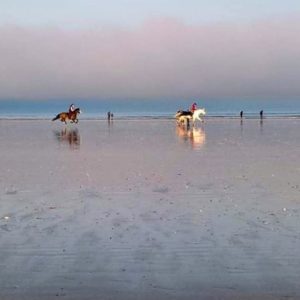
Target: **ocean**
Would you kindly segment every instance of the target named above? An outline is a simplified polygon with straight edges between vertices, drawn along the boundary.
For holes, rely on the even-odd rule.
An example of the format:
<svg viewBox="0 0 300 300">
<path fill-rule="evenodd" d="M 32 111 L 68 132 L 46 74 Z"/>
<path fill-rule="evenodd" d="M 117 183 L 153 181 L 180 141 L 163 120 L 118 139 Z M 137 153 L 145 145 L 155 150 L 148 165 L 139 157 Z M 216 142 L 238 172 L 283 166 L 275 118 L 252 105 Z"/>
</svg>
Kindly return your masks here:
<svg viewBox="0 0 300 300">
<path fill-rule="evenodd" d="M 156 101 L 158 100 L 148 101 L 127 100 L 119 101 L 98 101 L 76 100 L 74 103 L 76 107 L 80 107 L 82 113 L 79 119 L 105 119 L 108 111 L 114 113 L 114 118 L 172 118 L 178 109 L 182 109 L 187 110 L 191 104 L 191 101 L 183 100 L 166 100 Z M 300 100 L 239 100 L 201 100 L 196 100 L 199 108 L 205 108 L 207 112 L 207 117 L 239 117 L 240 110 L 243 110 L 245 118 L 254 118 L 259 117 L 260 110 L 264 110 L 264 117 L 300 117 Z M 67 111 L 71 101 L 62 100 L 48 101 L 2 101 L 0 103 L 0 119 L 52 119 L 58 112 Z"/>
</svg>

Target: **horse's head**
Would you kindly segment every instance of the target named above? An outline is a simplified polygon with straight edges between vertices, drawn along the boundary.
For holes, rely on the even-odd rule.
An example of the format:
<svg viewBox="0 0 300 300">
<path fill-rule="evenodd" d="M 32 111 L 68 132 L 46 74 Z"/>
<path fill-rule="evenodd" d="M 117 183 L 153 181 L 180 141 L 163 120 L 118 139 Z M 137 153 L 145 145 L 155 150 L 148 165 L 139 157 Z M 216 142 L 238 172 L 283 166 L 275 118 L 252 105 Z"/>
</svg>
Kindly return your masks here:
<svg viewBox="0 0 300 300">
<path fill-rule="evenodd" d="M 80 108 L 76 108 L 74 111 L 75 113 L 80 114 L 81 112 Z"/>
<path fill-rule="evenodd" d="M 202 108 L 197 110 L 198 112 L 198 114 L 203 115 L 203 116 L 207 114 L 206 113 L 205 108 Z"/>
</svg>

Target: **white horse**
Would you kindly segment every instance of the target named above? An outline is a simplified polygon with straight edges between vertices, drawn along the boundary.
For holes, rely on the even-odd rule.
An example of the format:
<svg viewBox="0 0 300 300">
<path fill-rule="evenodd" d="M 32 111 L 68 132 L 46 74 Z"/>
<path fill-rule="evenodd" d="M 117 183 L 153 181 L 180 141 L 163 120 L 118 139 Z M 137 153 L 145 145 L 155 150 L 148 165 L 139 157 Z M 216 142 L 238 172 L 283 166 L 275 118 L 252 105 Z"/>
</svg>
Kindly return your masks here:
<svg viewBox="0 0 300 300">
<path fill-rule="evenodd" d="M 193 121 L 194 124 L 196 120 L 198 120 L 202 122 L 203 122 L 203 119 L 202 119 L 206 114 L 205 108 L 203 108 L 195 110 L 192 117 Z"/>
</svg>

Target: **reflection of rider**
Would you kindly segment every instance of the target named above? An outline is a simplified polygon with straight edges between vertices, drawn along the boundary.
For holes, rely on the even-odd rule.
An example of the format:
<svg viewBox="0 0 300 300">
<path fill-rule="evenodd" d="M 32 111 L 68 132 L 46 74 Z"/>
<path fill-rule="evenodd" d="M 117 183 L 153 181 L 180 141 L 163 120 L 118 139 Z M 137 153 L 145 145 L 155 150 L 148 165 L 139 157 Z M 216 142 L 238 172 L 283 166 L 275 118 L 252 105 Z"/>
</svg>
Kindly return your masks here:
<svg viewBox="0 0 300 300">
<path fill-rule="evenodd" d="M 197 103 L 194 102 L 191 106 L 190 109 L 190 110 L 193 114 L 196 109 L 197 111 Z"/>
</svg>

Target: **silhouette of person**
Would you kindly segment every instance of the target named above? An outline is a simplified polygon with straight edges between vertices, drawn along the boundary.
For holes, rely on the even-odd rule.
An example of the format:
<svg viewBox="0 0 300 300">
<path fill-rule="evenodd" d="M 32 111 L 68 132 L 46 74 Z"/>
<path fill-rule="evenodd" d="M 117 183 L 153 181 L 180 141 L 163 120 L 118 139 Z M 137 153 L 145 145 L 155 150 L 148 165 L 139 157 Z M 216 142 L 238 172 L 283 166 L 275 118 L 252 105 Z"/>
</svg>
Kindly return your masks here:
<svg viewBox="0 0 300 300">
<path fill-rule="evenodd" d="M 263 110 L 261 110 L 260 113 L 260 117 L 262 120 L 263 116 Z"/>
<path fill-rule="evenodd" d="M 243 111 L 241 111 L 240 114 L 240 118 L 243 118 Z"/>
<path fill-rule="evenodd" d="M 107 112 L 107 119 L 110 120 L 111 118 L 111 112 L 109 112 L 111 111 Z"/>
</svg>

